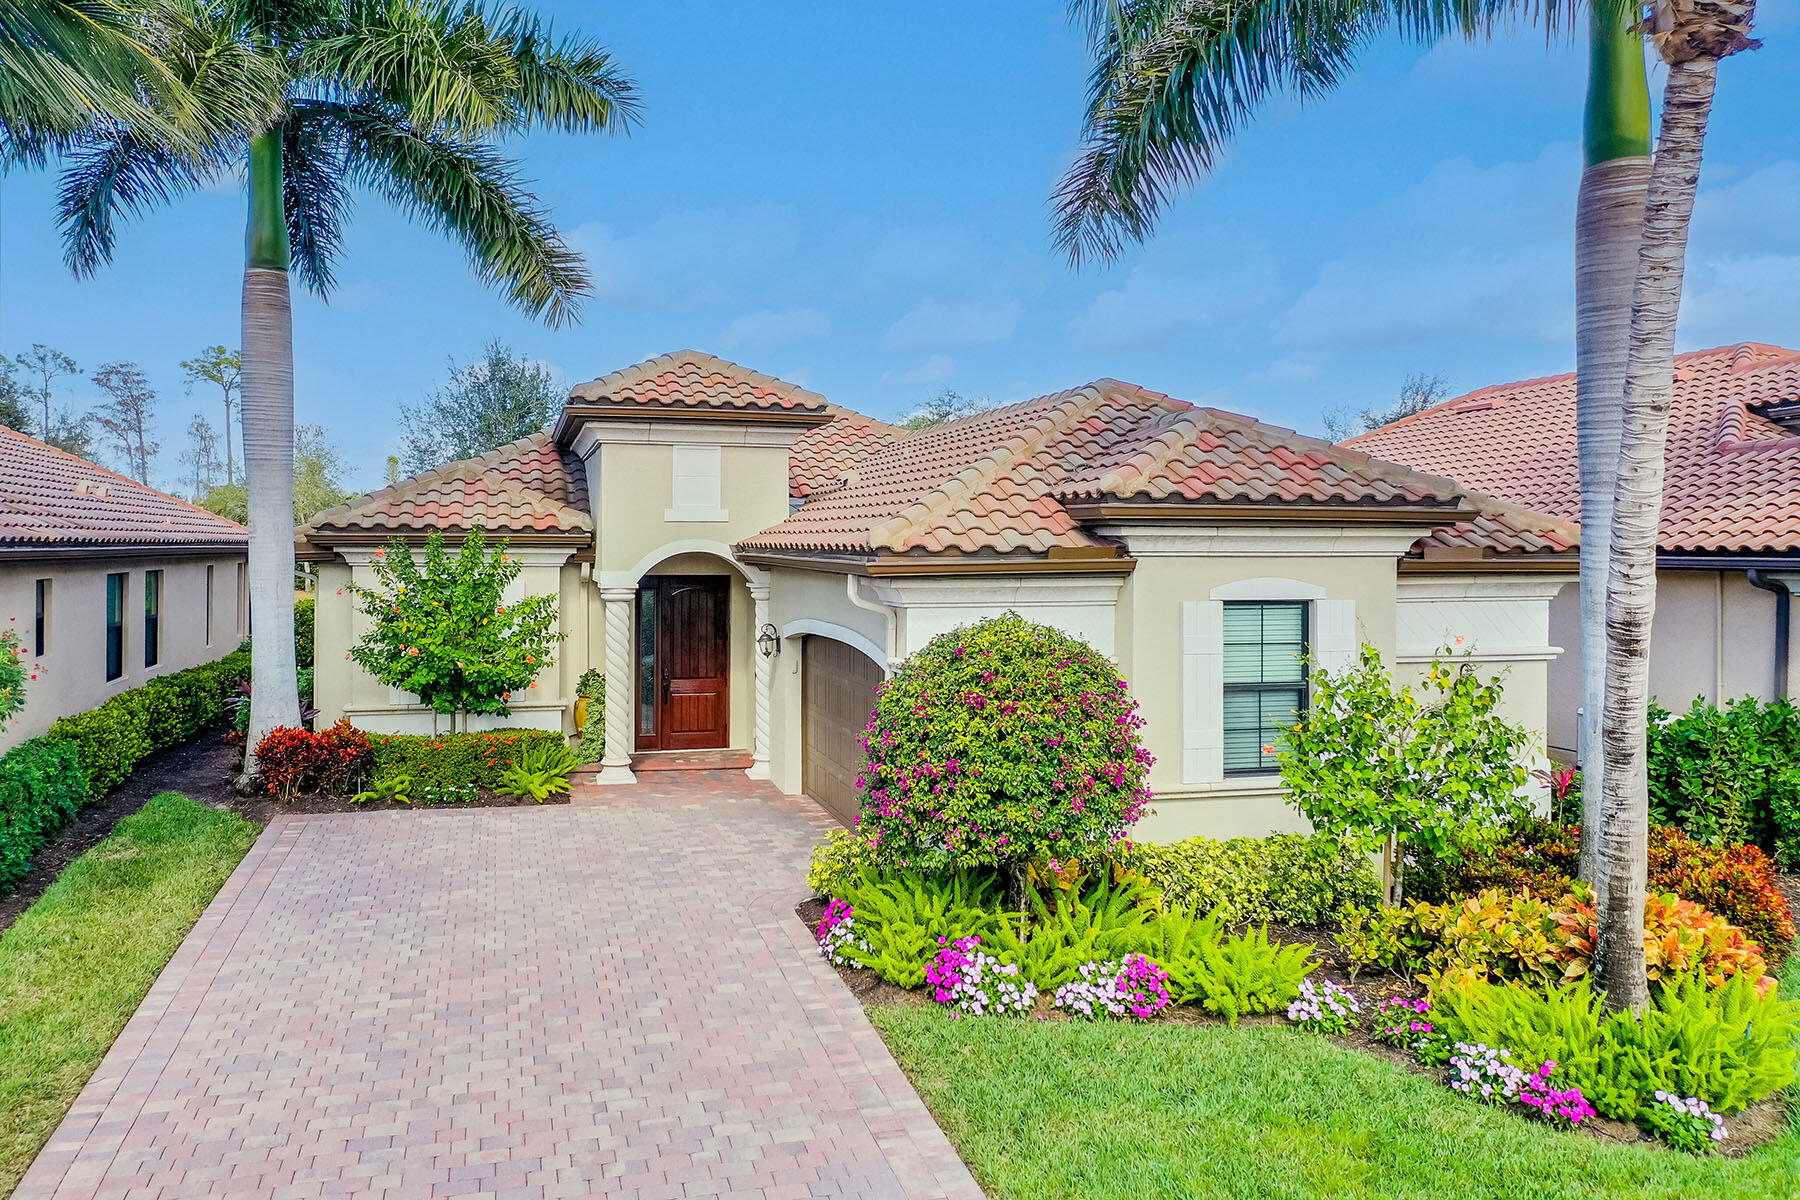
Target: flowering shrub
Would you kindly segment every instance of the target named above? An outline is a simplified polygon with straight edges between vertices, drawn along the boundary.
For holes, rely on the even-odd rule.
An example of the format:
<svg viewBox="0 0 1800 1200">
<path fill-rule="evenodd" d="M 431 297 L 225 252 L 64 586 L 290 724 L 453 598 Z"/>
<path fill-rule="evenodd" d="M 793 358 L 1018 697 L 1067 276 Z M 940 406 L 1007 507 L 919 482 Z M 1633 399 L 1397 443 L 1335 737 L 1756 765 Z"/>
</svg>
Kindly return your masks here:
<svg viewBox="0 0 1800 1200">
<path fill-rule="evenodd" d="M 1058 987 L 1053 998 L 1055 1007 L 1091 1017 L 1103 1016 L 1143 1019 L 1156 1015 L 1171 1003 L 1167 972 L 1153 960 L 1141 954 L 1130 954 L 1119 960 L 1084 963 L 1079 970 L 1079 977 Z"/>
<path fill-rule="evenodd" d="M 0 632 L 0 731 L 10 724 L 25 705 L 25 685 L 28 679 L 36 679 L 36 674 L 29 670 L 23 660 L 26 652 L 16 631 L 10 628 Z"/>
<path fill-rule="evenodd" d="M 832 899 L 814 930 L 822 954 L 835 966 L 860 965 L 852 955 L 853 950 L 859 950 L 866 954 L 872 949 L 866 939 L 859 939 L 855 933 L 854 906 L 842 899 Z"/>
<path fill-rule="evenodd" d="M 858 781 L 863 803 L 859 831 L 887 865 L 932 870 L 1079 857 L 1121 840 L 1150 798 L 1144 780 L 1152 758 L 1138 741 L 1143 722 L 1115 665 L 1088 646 L 1059 631 L 1009 614 L 941 635 L 903 663 L 879 690 L 874 713 L 861 739 L 869 759 Z"/>
<path fill-rule="evenodd" d="M 479 791 L 473 783 L 427 783 L 416 791 L 417 800 L 426 806 L 465 803 L 472 803 L 479 798 Z"/>
<path fill-rule="evenodd" d="M 1346 1033 L 1357 1024 L 1360 1006 L 1354 995 L 1330 980 L 1325 980 L 1317 987 L 1310 978 L 1299 985 L 1299 997 L 1288 1006 L 1287 1016 L 1290 1021 L 1317 1032 L 1340 1035 Z"/>
<path fill-rule="evenodd" d="M 926 971 L 926 983 L 935 1001 L 953 1007 L 957 1014 L 982 1015 L 988 1013 L 1017 1014 L 1029 1011 L 1036 1001 L 1038 990 L 1033 982 L 1019 979 L 1020 968 L 980 949 L 981 936 L 973 935 L 952 941 L 939 937 L 941 947 Z"/>
<path fill-rule="evenodd" d="M 1504 1048 L 1493 1048 L 1484 1043 L 1456 1042 L 1449 1063 L 1449 1088 L 1491 1104 L 1515 1100 L 1525 1077 L 1525 1072 L 1511 1061 L 1511 1051 Z"/>
<path fill-rule="evenodd" d="M 1717 1113 L 1702 1099 L 1658 1089 L 1652 1103 L 1643 1110 L 1640 1119 L 1644 1125 L 1659 1133 L 1670 1146 L 1695 1154 L 1707 1153 L 1728 1137 L 1723 1117 Z"/>
<path fill-rule="evenodd" d="M 1517 1097 L 1520 1104 L 1535 1111 L 1541 1118 L 1553 1124 L 1576 1126 L 1596 1115 L 1594 1108 L 1587 1101 L 1579 1087 L 1559 1088 L 1551 1086 L 1550 1076 L 1557 1066 L 1553 1060 L 1546 1060 L 1537 1071 L 1525 1076 L 1520 1085 Z"/>
<path fill-rule="evenodd" d="M 536 686 L 535 677 L 552 662 L 550 652 L 560 640 L 554 596 L 542 595 L 507 603 L 505 590 L 522 568 L 507 552 L 504 540 L 489 550 L 479 529 L 470 533 L 453 559 L 440 532 L 428 535 L 421 561 L 397 538 L 387 550 L 377 550 L 372 564 L 378 587 L 348 586 L 371 623 L 350 656 L 380 682 L 417 695 L 437 713 L 509 713 L 508 695 Z"/>
<path fill-rule="evenodd" d="M 1430 1019 L 1431 1003 L 1423 998 L 1388 997 L 1378 1006 L 1372 1036 L 1376 1041 L 1413 1052 L 1425 1066 L 1443 1066 L 1449 1061 L 1451 1048 L 1450 1040 Z"/>
</svg>

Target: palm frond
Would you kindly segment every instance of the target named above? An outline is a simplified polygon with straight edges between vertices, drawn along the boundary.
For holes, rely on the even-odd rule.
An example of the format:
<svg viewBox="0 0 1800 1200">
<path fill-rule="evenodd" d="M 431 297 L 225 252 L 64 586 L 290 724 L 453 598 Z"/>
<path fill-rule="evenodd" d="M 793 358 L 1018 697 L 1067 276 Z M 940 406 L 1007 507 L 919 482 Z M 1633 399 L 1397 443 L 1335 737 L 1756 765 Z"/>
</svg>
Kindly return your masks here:
<svg viewBox="0 0 1800 1200">
<path fill-rule="evenodd" d="M 518 80 L 512 99 L 515 126 L 523 129 L 539 125 L 565 132 L 628 132 L 640 122 L 640 98 L 635 82 L 615 65 L 609 52 L 597 42 L 583 37 L 557 38 L 549 26 L 531 14 L 516 9 L 502 13 L 497 22 L 497 35 L 508 47 Z"/>
<path fill-rule="evenodd" d="M 133 126 L 114 125 L 66 142 L 63 147 L 67 165 L 58 190 L 58 214 L 65 245 L 64 260 L 77 277 L 89 275 L 112 260 L 119 217 L 138 216 L 202 185 L 223 162 L 198 160 L 177 153 Z"/>
<path fill-rule="evenodd" d="M 486 144 L 411 126 L 398 111 L 371 105 L 341 105 L 337 108 L 345 136 L 345 163 L 349 178 L 373 189 L 420 220 L 461 242 L 479 279 L 502 288 L 516 306 L 556 327 L 574 320 L 591 284 L 580 256 L 569 249 L 517 175 L 514 163 Z"/>
<path fill-rule="evenodd" d="M 5 160 L 43 164 L 50 140 L 76 133 L 96 119 L 130 120 L 140 104 L 140 89 L 146 82 L 159 83 L 162 69 L 142 38 L 142 28 L 124 9 L 108 0 L 11 0 L 0 7 L 0 144 Z"/>
<path fill-rule="evenodd" d="M 283 201 L 291 256 L 290 271 L 307 288 L 323 298 L 335 287 L 335 264 L 342 246 L 342 229 L 351 209 L 351 199 L 345 185 L 345 142 L 338 110 L 334 105 L 297 101 L 282 125 Z"/>
<path fill-rule="evenodd" d="M 440 126 L 474 133 L 508 124 L 518 76 L 509 45 L 496 35 L 487 16 L 474 5 L 432 0 L 350 0 L 341 29 L 308 43 L 300 55 L 301 75 L 319 80 L 327 96 L 349 103 L 370 100 L 403 111 L 409 124 L 423 128 Z"/>
</svg>

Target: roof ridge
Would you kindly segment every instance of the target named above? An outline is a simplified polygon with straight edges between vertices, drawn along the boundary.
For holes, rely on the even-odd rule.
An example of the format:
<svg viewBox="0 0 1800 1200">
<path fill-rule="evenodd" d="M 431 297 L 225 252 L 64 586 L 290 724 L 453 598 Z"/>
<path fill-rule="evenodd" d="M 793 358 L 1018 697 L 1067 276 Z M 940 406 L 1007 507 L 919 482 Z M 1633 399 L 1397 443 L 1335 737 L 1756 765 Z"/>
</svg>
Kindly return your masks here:
<svg viewBox="0 0 1800 1200">
<path fill-rule="evenodd" d="M 551 433 L 547 430 L 539 430 L 476 456 L 452 461 L 405 478 L 317 513 L 301 528 L 318 529 L 330 519 L 337 519 L 367 508 L 376 502 L 402 498 L 420 486 L 462 477 L 495 475 L 502 480 L 495 469 L 506 454 L 550 443 Z M 563 503 L 534 488 L 525 489 L 559 505 Z"/>
<path fill-rule="evenodd" d="M 803 403 L 825 407 L 831 404 L 824 396 L 800 385 L 753 369 L 711 353 L 693 349 L 679 349 L 663 353 L 612 371 L 571 388 L 567 399 L 589 404 L 606 396 L 626 382 L 644 378 L 658 370 L 684 362 L 725 375 L 734 375 L 750 385 L 778 390 Z M 593 395 L 581 395 L 585 390 Z"/>
<path fill-rule="evenodd" d="M 94 462 L 71 453 L 9 426 L 0 425 L 0 429 L 43 450 L 62 457 L 84 468 L 95 471 L 175 503 L 195 513 L 240 530 L 246 530 L 245 526 L 192 502 Z"/>
</svg>

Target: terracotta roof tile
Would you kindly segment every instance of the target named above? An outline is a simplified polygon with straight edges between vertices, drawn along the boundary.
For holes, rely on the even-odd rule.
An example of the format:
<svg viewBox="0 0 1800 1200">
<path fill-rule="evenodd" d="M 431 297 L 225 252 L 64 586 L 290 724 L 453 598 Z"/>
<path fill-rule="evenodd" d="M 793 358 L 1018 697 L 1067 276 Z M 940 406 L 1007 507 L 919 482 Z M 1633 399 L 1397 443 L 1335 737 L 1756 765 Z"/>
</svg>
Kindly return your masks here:
<svg viewBox="0 0 1800 1200">
<path fill-rule="evenodd" d="M 1800 399 L 1800 351 L 1747 343 L 1679 355 L 1667 446 L 1665 489 L 1658 548 L 1666 552 L 1774 552 L 1800 549 L 1800 439 L 1758 413 L 1764 405 Z M 1454 478 L 1469 488 L 1578 523 L 1580 512 L 1575 416 L 1575 377 L 1571 374 L 1485 388 L 1348 441 L 1358 449 Z"/>
<path fill-rule="evenodd" d="M 846 475 L 878 451 L 908 434 L 906 430 L 892 426 L 831 404 L 826 410 L 834 416 L 829 423 L 809 430 L 794 444 L 790 457 L 790 496 L 804 498 L 839 486 L 846 481 Z"/>
<path fill-rule="evenodd" d="M 247 531 L 237 524 L 133 480 L 52 447 L 15 430 L 0 425 L 0 549 L 64 544 L 88 546 L 188 545 L 241 547 L 247 545 Z"/>
<path fill-rule="evenodd" d="M 825 413 L 829 407 L 823 397 L 803 388 L 702 352 L 687 350 L 664 354 L 574 387 L 569 402 L 579 403 L 747 412 L 770 411 Z"/>
<path fill-rule="evenodd" d="M 473 459 L 458 461 L 317 514 L 310 526 L 298 532 L 307 541 L 322 532 L 401 533 L 437 529 L 460 532 L 478 527 L 492 534 L 569 533 L 591 531 L 585 472 L 579 461 L 555 447 L 548 432 L 536 433 Z"/>
</svg>

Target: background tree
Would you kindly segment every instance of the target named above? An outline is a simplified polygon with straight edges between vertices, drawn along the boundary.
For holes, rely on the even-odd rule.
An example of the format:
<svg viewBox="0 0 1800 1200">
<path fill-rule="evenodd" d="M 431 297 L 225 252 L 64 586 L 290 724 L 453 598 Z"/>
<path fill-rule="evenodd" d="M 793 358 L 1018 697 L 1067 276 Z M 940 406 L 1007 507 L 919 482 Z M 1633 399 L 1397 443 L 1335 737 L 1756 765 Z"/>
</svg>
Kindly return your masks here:
<svg viewBox="0 0 1800 1200">
<path fill-rule="evenodd" d="M 448 382 L 435 390 L 431 398 L 419 407 L 400 405 L 403 428 L 401 466 L 406 475 L 415 475 L 453 461 L 475 457 L 546 428 L 560 408 L 562 397 L 547 366 L 517 356 L 497 338 L 484 347 L 481 360 L 462 367 L 450 360 Z"/>
<path fill-rule="evenodd" d="M 250 598 L 257 625 L 252 643 L 254 686 L 247 739 L 254 746 L 272 727 L 299 724 L 292 623 L 294 464 L 293 365 L 290 271 L 321 296 L 332 288 L 353 186 L 368 188 L 463 244 L 475 273 L 524 310 L 556 325 L 573 319 L 589 285 L 588 274 L 495 144 L 501 136 L 538 128 L 575 132 L 623 129 L 635 113 L 635 89 L 597 43 L 577 37 L 554 38 L 540 20 L 516 9 L 492 15 L 477 5 L 445 0 L 326 0 L 273 4 L 250 0 L 194 6 L 196 25 L 221 48 L 250 56 L 275 79 L 276 115 L 191 153 L 132 128 L 99 122 L 75 140 L 59 198 L 69 264 L 79 275 L 94 271 L 112 258 L 118 218 L 196 190 L 226 168 L 244 166 L 249 199 L 243 293 L 241 418 L 248 490 Z M 196 67 L 199 91 L 210 79 Z"/>
<path fill-rule="evenodd" d="M 241 525 L 248 525 L 248 489 L 242 484 L 224 484 L 214 483 L 195 502 L 199 507 Z"/>
<path fill-rule="evenodd" d="M 1401 902 L 1406 854 L 1442 855 L 1496 836 L 1502 822 L 1530 814 L 1523 790 L 1527 774 L 1520 760 L 1530 736 L 1498 715 L 1503 689 L 1497 680 L 1482 681 L 1470 665 L 1438 658 L 1429 666 L 1419 694 L 1409 685 L 1396 686 L 1373 646 L 1363 645 L 1357 664 L 1339 673 L 1315 672 L 1310 710 L 1283 734 L 1275 752 L 1289 800 L 1318 832 L 1349 838 L 1366 850 L 1383 850 L 1389 904 Z"/>
<path fill-rule="evenodd" d="M 190 466 L 192 487 L 191 494 L 197 502 L 212 485 L 219 465 L 218 457 L 219 435 L 205 418 L 197 414 L 192 417 L 187 428 L 189 443 L 181 458 Z"/>
<path fill-rule="evenodd" d="M 982 411 L 991 406 L 986 402 L 966 398 L 954 390 L 946 387 L 930 399 L 919 409 L 908 416 L 901 424 L 902 428 L 916 430 L 932 427 L 960 417 Z"/>
<path fill-rule="evenodd" d="M 470 533 L 452 558 L 440 533 L 431 533 L 419 555 L 398 538 L 374 554 L 375 587 L 350 586 L 370 624 L 350 655 L 380 682 L 419 696 L 436 713 L 452 715 L 469 713 L 508 714 L 510 694 L 535 688 L 537 674 L 554 663 L 550 654 L 559 641 L 555 598 L 545 594 L 508 603 L 504 592 L 522 568 L 507 552 L 504 539 L 489 549 L 480 530 Z"/>
<path fill-rule="evenodd" d="M 14 360 L 20 368 L 36 378 L 36 382 L 25 387 L 25 394 L 33 399 L 40 411 L 39 438 L 46 442 L 51 442 L 58 428 L 52 414 L 52 403 L 55 393 L 55 384 L 59 379 L 80 376 L 80 366 L 67 354 L 41 343 L 34 343 L 29 350 L 16 355 Z"/>
<path fill-rule="evenodd" d="M 1356 410 L 1344 407 L 1327 410 L 1323 415 L 1323 422 L 1328 439 L 1337 441 L 1368 432 L 1430 408 L 1448 398 L 1450 394 L 1448 382 L 1442 374 L 1416 372 L 1404 377 L 1395 401 L 1386 407 Z"/>
<path fill-rule="evenodd" d="M 210 383 L 221 391 L 225 419 L 222 428 L 224 446 L 223 462 L 228 484 L 236 484 L 235 458 L 232 441 L 232 421 L 241 379 L 241 359 L 237 351 L 215 344 L 193 359 L 179 363 L 187 378 L 189 391 L 198 383 Z"/>
<path fill-rule="evenodd" d="M 150 460 L 160 449 L 159 443 L 149 438 L 158 396 L 145 374 L 135 363 L 120 361 L 104 365 L 91 379 L 109 399 L 91 414 L 114 444 L 125 465 L 125 472 L 149 485 Z"/>
<path fill-rule="evenodd" d="M 314 424 L 304 424 L 296 427 L 294 440 L 293 521 L 295 525 L 307 525 L 318 512 L 344 503 L 354 495 L 344 484 L 345 469 L 341 454 L 330 442 L 325 427 Z"/>
<path fill-rule="evenodd" d="M 0 424 L 22 433 L 30 434 L 32 417 L 23 384 L 19 378 L 17 365 L 10 359 L 0 355 Z"/>
</svg>

